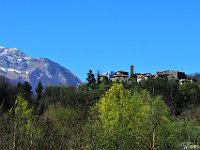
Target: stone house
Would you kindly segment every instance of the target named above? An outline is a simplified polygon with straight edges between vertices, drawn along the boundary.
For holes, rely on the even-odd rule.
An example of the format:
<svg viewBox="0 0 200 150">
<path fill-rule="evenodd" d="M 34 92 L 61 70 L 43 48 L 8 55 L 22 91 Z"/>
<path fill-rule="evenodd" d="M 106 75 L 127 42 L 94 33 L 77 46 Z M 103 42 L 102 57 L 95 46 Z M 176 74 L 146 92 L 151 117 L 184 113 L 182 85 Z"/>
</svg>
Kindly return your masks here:
<svg viewBox="0 0 200 150">
<path fill-rule="evenodd" d="M 118 82 L 127 81 L 129 78 L 129 73 L 125 71 L 121 70 L 119 71 L 117 71 L 114 75 L 110 76 L 110 80 L 113 82 L 120 81 Z"/>
<path fill-rule="evenodd" d="M 141 82 L 145 81 L 153 77 L 154 76 L 150 73 L 139 74 L 141 73 L 137 74 L 136 75 L 136 79 L 138 83 Z"/>
<path fill-rule="evenodd" d="M 173 78 L 178 80 L 183 79 L 187 79 L 187 74 L 186 76 L 185 72 L 174 70 L 167 70 L 165 71 L 157 71 L 157 76 L 162 77 L 166 77 L 170 79 L 172 79 Z"/>
</svg>

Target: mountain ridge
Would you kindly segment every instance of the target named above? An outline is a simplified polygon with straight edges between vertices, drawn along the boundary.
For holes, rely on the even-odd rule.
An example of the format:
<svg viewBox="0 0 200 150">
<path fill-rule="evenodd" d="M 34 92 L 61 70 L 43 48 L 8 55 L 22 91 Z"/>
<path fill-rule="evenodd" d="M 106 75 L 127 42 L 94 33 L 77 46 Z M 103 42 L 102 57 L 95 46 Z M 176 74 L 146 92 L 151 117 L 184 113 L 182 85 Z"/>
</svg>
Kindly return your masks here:
<svg viewBox="0 0 200 150">
<path fill-rule="evenodd" d="M 6 48 L 2 46 L 0 46 L 0 75 L 7 77 L 9 79 L 19 82 L 27 81 L 31 84 L 34 89 L 39 81 L 41 81 L 44 86 L 50 85 L 69 86 L 78 86 L 82 84 L 82 81 L 73 73 L 68 69 L 65 68 L 59 64 L 45 57 L 41 57 L 33 58 L 27 55 L 22 51 L 16 48 Z"/>
</svg>

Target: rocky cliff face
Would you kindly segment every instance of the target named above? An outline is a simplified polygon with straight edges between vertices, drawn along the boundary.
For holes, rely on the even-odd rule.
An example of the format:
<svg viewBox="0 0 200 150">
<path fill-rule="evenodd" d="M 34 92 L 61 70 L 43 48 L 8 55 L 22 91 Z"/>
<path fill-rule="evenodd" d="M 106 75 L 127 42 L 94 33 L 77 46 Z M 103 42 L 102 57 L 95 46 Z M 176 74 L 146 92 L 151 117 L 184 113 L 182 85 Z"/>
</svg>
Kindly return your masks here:
<svg viewBox="0 0 200 150">
<path fill-rule="evenodd" d="M 69 70 L 52 61 L 47 58 L 32 58 L 26 55 L 21 51 L 19 49 L 13 48 L 5 48 L 1 46 L 0 47 L 0 75 L 7 77 L 7 78 L 12 80 L 15 82 L 20 82 L 27 81 L 31 84 L 34 89 L 40 80 L 44 86 L 51 85 L 75 86 L 78 86 L 82 84 L 81 80 L 77 78 L 75 74 L 74 74 Z"/>
</svg>

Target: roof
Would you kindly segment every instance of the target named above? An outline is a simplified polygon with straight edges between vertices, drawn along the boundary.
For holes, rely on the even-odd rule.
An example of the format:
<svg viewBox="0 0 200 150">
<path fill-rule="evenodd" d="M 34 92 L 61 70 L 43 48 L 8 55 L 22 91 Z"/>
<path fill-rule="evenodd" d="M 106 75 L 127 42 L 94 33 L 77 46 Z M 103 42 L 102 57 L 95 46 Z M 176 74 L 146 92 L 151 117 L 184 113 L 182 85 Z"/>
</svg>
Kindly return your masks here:
<svg viewBox="0 0 200 150">
<path fill-rule="evenodd" d="M 138 75 L 137 78 L 145 78 L 145 76 L 143 75 Z"/>
<path fill-rule="evenodd" d="M 127 75 L 128 77 L 129 73 L 128 72 L 121 70 L 119 71 L 118 71 L 113 75 Z"/>
<path fill-rule="evenodd" d="M 166 73 L 164 74 L 168 73 L 177 72 L 185 73 L 185 72 L 178 70 L 158 70 L 157 73 Z"/>
<path fill-rule="evenodd" d="M 116 71 L 119 72 L 127 72 L 123 70 L 118 70 L 120 71 Z"/>
<path fill-rule="evenodd" d="M 97 75 L 100 77 L 108 77 L 105 75 Z"/>
<path fill-rule="evenodd" d="M 121 77 L 128 77 L 128 75 L 114 75 L 109 78 Z"/>
</svg>

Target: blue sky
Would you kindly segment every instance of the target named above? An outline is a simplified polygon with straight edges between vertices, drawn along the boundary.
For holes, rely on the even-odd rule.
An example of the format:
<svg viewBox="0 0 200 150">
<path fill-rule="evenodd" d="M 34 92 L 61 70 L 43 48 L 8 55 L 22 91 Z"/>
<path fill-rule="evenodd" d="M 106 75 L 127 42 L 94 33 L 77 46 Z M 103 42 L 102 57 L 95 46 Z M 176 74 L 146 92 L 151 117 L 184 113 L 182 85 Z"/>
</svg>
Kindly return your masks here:
<svg viewBox="0 0 200 150">
<path fill-rule="evenodd" d="M 74 72 L 81 80 L 85 80 L 88 69 L 92 69 L 95 74 L 98 70 L 103 73 L 108 70 L 128 70 L 132 63 L 135 67 L 135 72 L 149 72 L 154 73 L 158 70 L 172 69 L 185 71 L 187 73 L 200 72 L 200 63 L 199 59 L 200 55 L 200 0 L 136 0 L 103 0 L 99 1 L 91 0 L 29 0 L 0 0 L 0 45 L 7 47 L 17 47 L 32 57 L 36 57 L 40 56 L 49 58 Z"/>
</svg>

